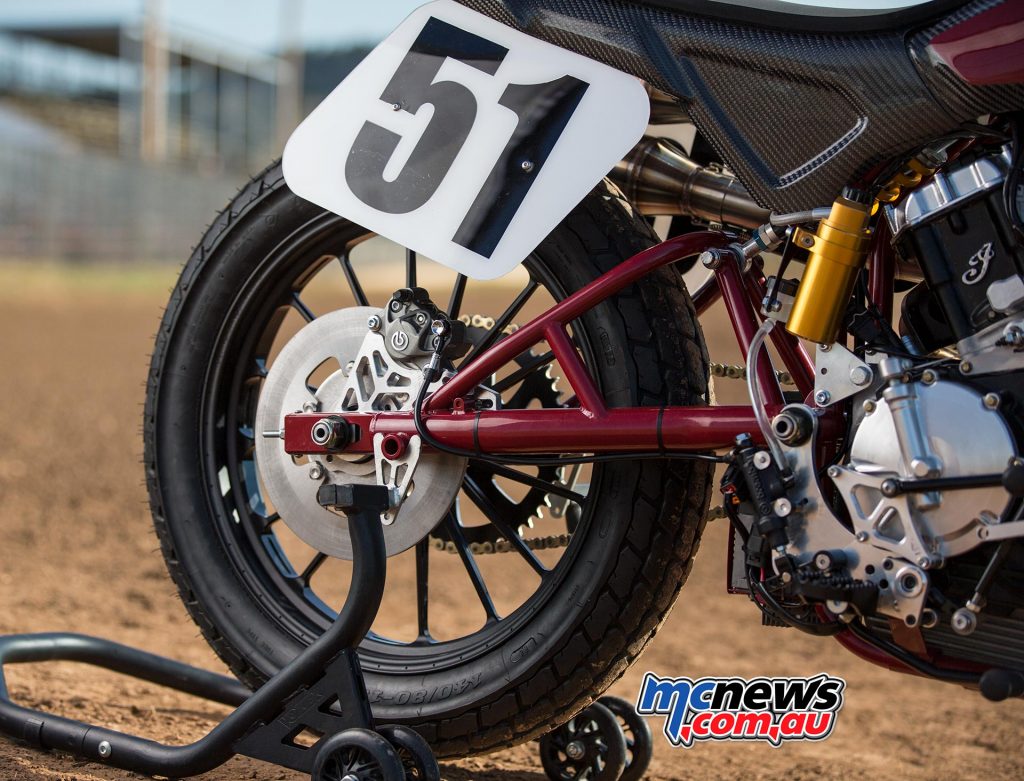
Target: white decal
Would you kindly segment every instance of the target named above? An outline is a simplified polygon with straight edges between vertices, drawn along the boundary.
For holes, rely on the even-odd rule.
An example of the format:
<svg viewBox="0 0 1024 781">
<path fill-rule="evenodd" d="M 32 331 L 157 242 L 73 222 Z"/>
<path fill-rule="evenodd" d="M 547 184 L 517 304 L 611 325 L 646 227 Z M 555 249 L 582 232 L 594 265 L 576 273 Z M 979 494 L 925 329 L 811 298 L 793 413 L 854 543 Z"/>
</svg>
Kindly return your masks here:
<svg viewBox="0 0 1024 781">
<path fill-rule="evenodd" d="M 438 0 L 416 10 L 355 69 L 293 133 L 284 152 L 285 181 L 297 195 L 472 278 L 491 279 L 507 273 L 526 258 L 642 136 L 648 121 L 649 100 L 640 80 L 585 57 L 538 40 L 449 0 Z"/>
<path fill-rule="evenodd" d="M 962 281 L 968 285 L 974 285 L 981 281 L 987 273 L 991 260 L 996 256 L 991 242 L 987 242 L 975 253 L 971 257 L 968 262 L 969 267 L 962 276 Z"/>
</svg>

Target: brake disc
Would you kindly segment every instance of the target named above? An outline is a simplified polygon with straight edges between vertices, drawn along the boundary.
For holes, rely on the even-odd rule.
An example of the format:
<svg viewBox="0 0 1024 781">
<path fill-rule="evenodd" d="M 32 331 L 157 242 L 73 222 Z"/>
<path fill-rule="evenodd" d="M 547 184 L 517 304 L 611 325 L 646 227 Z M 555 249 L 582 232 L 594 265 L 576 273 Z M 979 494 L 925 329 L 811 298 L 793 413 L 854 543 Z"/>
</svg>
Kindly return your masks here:
<svg viewBox="0 0 1024 781">
<path fill-rule="evenodd" d="M 286 452 L 282 440 L 262 434 L 282 430 L 285 414 L 307 412 L 370 412 L 411 409 L 422 378 L 420 367 L 399 363 L 383 349 L 372 349 L 371 340 L 383 338 L 367 329 L 368 318 L 384 316 L 381 308 L 353 307 L 325 314 L 305 326 L 284 346 L 272 364 L 259 397 L 257 409 L 256 465 L 270 503 L 282 520 L 303 542 L 328 555 L 350 560 L 353 556 L 345 518 L 318 505 L 317 489 L 325 483 L 377 484 L 374 455 L 321 455 L 294 458 Z M 408 549 L 428 535 L 452 505 L 462 483 L 466 460 L 449 454 L 427 452 L 419 456 L 407 495 L 394 520 L 383 528 L 388 557 Z"/>
</svg>

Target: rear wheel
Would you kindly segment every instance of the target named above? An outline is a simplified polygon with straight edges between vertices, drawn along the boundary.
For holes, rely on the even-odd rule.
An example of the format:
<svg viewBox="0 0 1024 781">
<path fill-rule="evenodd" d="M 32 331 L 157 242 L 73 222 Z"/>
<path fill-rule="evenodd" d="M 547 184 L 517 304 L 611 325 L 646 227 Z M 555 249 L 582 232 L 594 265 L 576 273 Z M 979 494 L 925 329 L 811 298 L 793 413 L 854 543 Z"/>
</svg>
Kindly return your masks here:
<svg viewBox="0 0 1024 781">
<path fill-rule="evenodd" d="M 428 289 L 441 308 L 457 309 L 483 345 L 653 242 L 649 229 L 608 184 L 597 187 L 527 260 L 524 269 L 492 284 L 467 281 L 291 194 L 274 166 L 255 179 L 216 220 L 184 269 L 159 330 L 149 380 L 145 422 L 147 480 L 156 529 L 172 576 L 191 615 L 215 650 L 244 682 L 257 687 L 326 629 L 344 598 L 350 563 L 324 555 L 292 531 L 296 518 L 284 518 L 272 504 L 256 459 L 257 407 L 277 356 L 327 313 L 349 326 L 357 307 L 383 307 L 392 291 L 413 282 Z M 385 604 L 360 652 L 375 717 L 412 726 L 443 756 L 487 751 L 533 738 L 590 703 L 632 663 L 664 619 L 692 565 L 709 499 L 711 466 L 694 462 L 631 461 L 558 468 L 505 468 L 474 460 L 438 471 L 434 484 L 416 485 L 410 497 L 436 494 L 453 479 L 454 502 L 410 520 L 420 530 L 417 541 L 390 558 Z M 675 273 L 663 269 L 574 321 L 571 335 L 609 405 L 700 404 L 707 398 L 707 356 L 690 300 Z M 545 347 L 524 354 L 489 381 L 507 407 L 574 405 Z M 352 368 L 348 353 L 304 378 L 311 393 Z M 330 468 L 370 479 L 371 464 L 350 461 Z M 411 401 L 396 392 L 380 402 L 407 409 Z"/>
</svg>

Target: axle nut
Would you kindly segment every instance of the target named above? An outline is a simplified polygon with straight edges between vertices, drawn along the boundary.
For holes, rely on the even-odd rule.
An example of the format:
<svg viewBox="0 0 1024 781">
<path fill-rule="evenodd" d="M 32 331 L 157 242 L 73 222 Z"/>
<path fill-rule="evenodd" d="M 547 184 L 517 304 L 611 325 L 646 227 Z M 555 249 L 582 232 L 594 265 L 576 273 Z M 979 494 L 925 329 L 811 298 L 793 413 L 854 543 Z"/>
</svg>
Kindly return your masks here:
<svg viewBox="0 0 1024 781">
<path fill-rule="evenodd" d="M 328 450 L 342 449 L 350 443 L 350 434 L 347 422 L 341 416 L 328 416 L 314 423 L 310 431 L 310 438 L 314 444 Z"/>
</svg>

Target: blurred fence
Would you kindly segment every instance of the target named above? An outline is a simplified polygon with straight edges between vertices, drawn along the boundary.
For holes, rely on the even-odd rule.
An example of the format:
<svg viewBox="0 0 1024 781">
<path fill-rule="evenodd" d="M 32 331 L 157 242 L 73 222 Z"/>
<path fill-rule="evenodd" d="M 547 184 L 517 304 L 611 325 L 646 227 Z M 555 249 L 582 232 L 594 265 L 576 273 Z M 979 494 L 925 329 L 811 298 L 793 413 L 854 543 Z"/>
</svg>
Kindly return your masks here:
<svg viewBox="0 0 1024 781">
<path fill-rule="evenodd" d="M 241 183 L 233 177 L 217 178 L 80 151 L 57 151 L 0 144 L 0 259 L 37 258 L 72 261 L 183 261 L 203 230 Z"/>
</svg>

